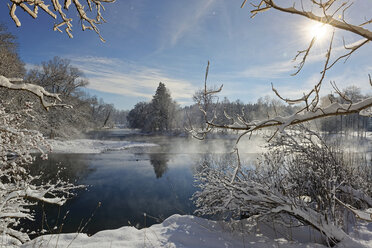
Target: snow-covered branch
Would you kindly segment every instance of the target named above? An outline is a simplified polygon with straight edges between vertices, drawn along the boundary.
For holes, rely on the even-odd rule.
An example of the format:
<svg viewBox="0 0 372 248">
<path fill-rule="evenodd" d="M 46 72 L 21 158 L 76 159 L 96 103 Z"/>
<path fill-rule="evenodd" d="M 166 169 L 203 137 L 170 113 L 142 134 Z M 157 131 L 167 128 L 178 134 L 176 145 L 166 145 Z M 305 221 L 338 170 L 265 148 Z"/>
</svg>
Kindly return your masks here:
<svg viewBox="0 0 372 248">
<path fill-rule="evenodd" d="M 299 199 L 295 199 L 284 195 L 277 190 L 268 186 L 263 183 L 256 182 L 252 180 L 237 180 L 234 182 L 230 182 L 230 178 L 225 176 L 220 172 L 207 169 L 199 174 L 197 179 L 202 183 L 198 186 L 202 189 L 194 195 L 196 205 L 199 209 L 195 212 L 202 215 L 206 215 L 222 214 L 230 211 L 239 218 L 242 215 L 254 216 L 256 218 L 269 218 L 274 215 L 281 213 L 288 214 L 303 223 L 311 226 L 318 230 L 335 243 L 344 239 L 346 235 L 343 231 L 335 226 L 332 222 L 326 221 L 324 216 L 308 207 Z"/>
<path fill-rule="evenodd" d="M 282 12 L 302 16 L 309 19 L 323 24 L 324 25 L 329 25 L 337 29 L 343 30 L 352 33 L 365 39 L 358 44 L 352 47 L 348 47 L 344 45 L 345 50 L 350 51 L 336 58 L 330 65 L 325 68 L 325 71 L 329 69 L 341 59 L 345 58 L 346 60 L 357 50 L 368 43 L 372 40 L 372 31 L 364 27 L 372 21 L 370 20 L 358 25 L 349 22 L 345 20 L 345 12 L 353 5 L 346 2 L 337 0 L 327 1 L 328 4 L 311 0 L 307 1 L 313 6 L 309 10 L 305 10 L 304 3 L 301 1 L 301 9 L 295 8 L 295 3 L 290 7 L 285 7 L 278 4 L 273 0 L 260 0 L 257 5 L 254 0 L 250 4 L 254 7 L 251 11 L 253 18 L 259 13 L 272 9 Z M 295 60 L 301 55 L 303 55 L 301 62 L 297 68 L 299 69 L 292 75 L 296 75 L 302 68 L 317 38 L 315 35 L 310 42 L 308 48 L 302 50 L 295 56 Z M 241 6 L 243 8 L 248 0 L 244 0 Z M 320 14 L 315 14 L 313 9 L 318 9 Z"/>
<path fill-rule="evenodd" d="M 200 130 L 190 128 L 190 132 L 196 137 L 201 139 L 215 128 L 242 131 L 244 135 L 263 128 L 276 127 L 278 131 L 282 131 L 289 126 L 305 122 L 330 116 L 344 115 L 348 115 L 356 113 L 366 116 L 371 116 L 372 110 L 372 99 L 368 98 L 358 102 L 348 101 L 338 88 L 334 82 L 331 83 L 337 93 L 347 104 L 332 102 L 327 106 L 319 106 L 320 102 L 321 94 L 320 90 L 327 72 L 341 59 L 348 59 L 355 52 L 372 40 L 372 32 L 364 26 L 371 22 L 369 21 L 359 25 L 350 23 L 345 20 L 345 12 L 352 6 L 338 0 L 326 1 L 327 2 L 310 0 L 307 2 L 313 7 L 308 11 L 306 10 L 305 3 L 301 3 L 301 8 L 296 8 L 294 3 L 292 7 L 284 7 L 272 0 L 250 1 L 252 8 L 251 12 L 253 16 L 271 9 L 286 13 L 302 16 L 307 18 L 335 28 L 349 32 L 361 38 L 361 42 L 349 47 L 344 44 L 344 48 L 347 52 L 331 61 L 334 36 L 336 32 L 333 32 L 325 58 L 323 69 L 319 81 L 315 83 L 313 88 L 299 98 L 291 99 L 283 97 L 273 86 L 272 89 L 278 98 L 289 104 L 296 104 L 301 105 L 301 109 L 297 113 L 290 116 L 276 116 L 261 120 L 248 121 L 240 116 L 230 116 L 228 112 L 227 115 L 233 123 L 229 125 L 221 125 L 216 122 L 214 118 L 206 118 L 213 115 L 210 110 L 206 109 L 202 103 L 207 101 L 206 98 L 218 93 L 207 89 L 206 82 L 202 96 L 206 99 L 198 103 L 202 114 L 205 116 L 205 127 Z M 302 57 L 296 72 L 292 74 L 293 76 L 299 73 L 303 68 L 317 37 L 315 35 L 311 40 L 309 45 L 306 49 L 298 51 L 295 59 Z M 244 0 L 242 7 L 249 1 Z M 208 75 L 208 63 L 206 79 Z M 315 14 L 317 8 L 319 13 Z M 372 87 L 371 79 L 369 81 Z"/>
<path fill-rule="evenodd" d="M 224 162 L 220 165 L 212 160 L 203 163 L 196 176 L 200 190 L 193 195 L 198 208 L 197 212 L 203 215 L 214 215 L 240 218 L 244 217 L 261 218 L 279 218 L 282 213 L 302 224 L 310 225 L 326 236 L 330 246 L 347 237 L 348 220 L 344 217 L 349 214 L 357 218 L 372 222 L 372 216 L 368 209 L 372 207 L 371 202 L 372 182 L 370 166 L 362 166 L 363 160 L 354 161 L 339 147 L 332 147 L 317 134 L 305 128 L 301 123 L 333 116 L 358 114 L 364 116 L 372 116 L 372 96 L 354 95 L 348 89 L 341 91 L 334 82 L 330 82 L 338 96 L 328 95 L 328 99 L 322 97 L 321 87 L 328 71 L 340 60 L 349 57 L 372 40 L 372 32 L 365 27 L 372 21 L 369 19 L 359 26 L 345 21 L 345 13 L 352 5 L 336 0 L 323 1 L 307 0 L 312 10 L 307 12 L 304 1 L 299 1 L 302 8 L 280 6 L 275 0 L 252 0 L 252 17 L 272 9 L 282 12 L 301 16 L 348 32 L 361 38 L 361 42 L 351 47 L 344 45 L 346 53 L 333 59 L 333 43 L 336 32 L 332 32 L 319 80 L 314 82 L 314 87 L 302 96 L 292 99 L 284 97 L 272 86 L 273 91 L 279 99 L 290 105 L 296 104 L 298 108 L 297 112 L 283 116 L 276 113 L 256 121 L 241 114 L 232 115 L 226 111 L 225 116 L 230 122 L 217 122 L 213 110 L 206 107 L 214 95 L 220 91 L 208 90 L 205 79 L 202 99 L 197 102 L 205 121 L 205 126 L 200 129 L 190 128 L 190 132 L 201 140 L 214 129 L 238 131 L 237 144 L 241 137 L 254 131 L 272 127 L 276 130 L 269 140 L 267 151 L 256 167 L 241 165 L 239 155 L 236 162 Z M 294 76 L 303 69 L 317 37 L 313 37 L 306 49 L 298 51 L 294 59 L 301 59 Z M 370 86 L 372 86 L 371 76 L 368 74 Z M 281 132 L 285 129 L 292 129 L 287 132 Z M 278 1 L 282 5 L 286 1 Z M 244 0 L 242 7 L 248 1 Z M 207 79 L 209 62 L 206 73 Z"/>
<path fill-rule="evenodd" d="M 101 35 L 97 25 L 101 24 L 106 21 L 102 16 L 101 12 L 104 8 L 103 3 L 112 3 L 116 0 L 86 0 L 86 4 L 82 4 L 80 0 L 45 0 L 47 1 L 39 0 L 9 0 L 10 2 L 9 8 L 11 17 L 17 26 L 21 26 L 21 23 L 15 12 L 18 6 L 22 9 L 32 17 L 37 19 L 38 15 L 39 8 L 49 15 L 54 19 L 61 18 L 61 22 L 54 25 L 54 31 L 58 31 L 62 32 L 61 28 L 63 27 L 70 38 L 74 37 L 71 32 L 72 32 L 72 18 L 67 16 L 66 12 L 69 11 L 70 6 L 74 6 L 79 16 L 82 30 L 92 30 L 96 32 L 99 36 L 102 41 L 105 41 Z M 95 17 L 89 17 L 86 8 L 90 12 L 95 12 Z M 51 3 L 53 9 L 49 9 Z"/>
<path fill-rule="evenodd" d="M 289 116 L 276 116 L 263 120 L 258 120 L 248 121 L 243 118 L 229 116 L 229 119 L 232 120 L 232 124 L 228 125 L 221 125 L 215 122 L 214 114 L 212 114 L 213 118 L 207 118 L 209 112 L 203 108 L 206 106 L 200 102 L 198 104 L 201 111 L 205 117 L 205 127 L 203 130 L 199 130 L 191 128 L 188 131 L 196 137 L 202 139 L 209 132 L 214 129 L 226 129 L 238 131 L 243 131 L 243 135 L 262 129 L 272 127 L 276 127 L 278 131 L 282 131 L 286 128 L 293 125 L 299 124 L 313 120 L 333 116 L 354 114 L 356 113 L 365 116 L 372 116 L 372 96 L 355 103 L 351 101 L 344 103 L 334 102 L 324 107 L 318 107 L 320 97 L 319 93 L 322 80 L 310 92 L 303 97 L 298 99 L 287 99 L 282 97 L 274 87 L 272 89 L 280 99 L 290 104 L 304 103 L 305 107 L 302 107 L 301 110 L 294 114 Z M 345 100 L 345 96 L 336 88 L 339 95 Z M 203 95 L 205 96 L 216 93 L 207 91 Z M 310 100 L 311 95 L 315 95 L 311 101 Z"/>
<path fill-rule="evenodd" d="M 279 131 L 283 131 L 286 127 L 297 124 L 317 119 L 331 116 L 342 115 L 357 113 L 367 116 L 371 115 L 370 109 L 368 109 L 372 107 L 372 96 L 359 102 L 350 104 L 341 104 L 336 102 L 331 104 L 326 107 L 322 108 L 318 108 L 314 111 L 305 111 L 288 116 L 285 117 L 279 116 L 265 120 L 248 122 L 244 122 L 236 123 L 230 126 L 223 126 L 215 124 L 211 122 L 206 123 L 212 127 L 232 129 L 233 130 L 241 130 L 250 132 L 269 127 L 278 127 Z"/>
<path fill-rule="evenodd" d="M 332 1 L 332 5 L 336 5 L 336 3 L 340 3 L 340 7 L 336 8 L 337 11 L 330 12 L 331 10 L 329 5 L 323 5 L 325 4 L 317 5 L 323 14 L 323 16 L 314 14 L 312 11 L 307 11 L 303 9 L 299 10 L 293 6 L 291 7 L 284 7 L 279 5 L 273 0 L 261 0 L 258 5 L 254 4 L 251 5 L 255 7 L 250 11 L 253 15 L 270 9 L 274 9 L 279 11 L 302 16 L 315 21 L 330 25 L 337 28 L 354 33 L 367 39 L 372 41 L 372 31 L 362 27 L 367 23 L 356 25 L 346 22 L 343 15 L 341 20 L 334 18 L 335 15 L 340 12 L 344 13 L 350 6 L 343 4 L 345 3 L 337 0 Z M 247 0 L 244 1 L 241 7 L 243 8 Z M 309 1 L 313 3 L 315 1 Z M 327 11 L 330 11 L 329 15 Z"/>
<path fill-rule="evenodd" d="M 45 97 L 50 97 L 55 99 L 61 102 L 61 100 L 58 94 L 48 92 L 42 87 L 37 85 L 25 83 L 11 83 L 17 81 L 22 81 L 22 79 L 9 79 L 1 75 L 0 76 L 0 87 L 9 88 L 7 89 L 16 90 L 22 90 L 30 92 L 39 97 L 40 100 L 44 108 L 47 110 L 51 107 L 59 106 L 62 107 L 70 108 L 72 106 L 64 104 L 59 104 L 55 101 L 53 102 L 49 102 L 45 100 Z"/>
</svg>

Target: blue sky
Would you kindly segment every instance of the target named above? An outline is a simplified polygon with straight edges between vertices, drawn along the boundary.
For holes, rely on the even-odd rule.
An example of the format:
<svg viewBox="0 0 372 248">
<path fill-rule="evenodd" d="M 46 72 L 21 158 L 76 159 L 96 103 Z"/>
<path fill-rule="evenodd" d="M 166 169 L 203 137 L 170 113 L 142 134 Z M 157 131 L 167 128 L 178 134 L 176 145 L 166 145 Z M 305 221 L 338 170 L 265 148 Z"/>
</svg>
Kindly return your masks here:
<svg viewBox="0 0 372 248">
<path fill-rule="evenodd" d="M 259 97 L 274 96 L 271 90 L 271 82 L 285 97 L 295 97 L 310 89 L 319 79 L 327 46 L 327 42 L 317 42 L 307 64 L 301 73 L 295 77 L 289 75 L 294 72 L 292 60 L 298 50 L 306 48 L 311 39 L 308 29 L 314 23 L 303 18 L 271 10 L 250 19 L 249 6 L 241 9 L 242 0 L 164 0 L 160 1 L 140 0 L 118 0 L 113 4 L 107 4 L 103 15 L 108 22 L 99 26 L 106 43 L 101 42 L 93 31 L 81 31 L 78 21 L 74 22 L 73 32 L 74 38 L 70 39 L 67 35 L 51 30 L 55 20 L 40 11 L 39 17 L 35 20 L 25 14 L 20 8 L 16 12 L 23 25 L 17 29 L 9 16 L 5 0 L 0 10 L 0 21 L 6 24 L 9 30 L 18 37 L 21 58 L 30 67 L 57 56 L 70 59 L 72 64 L 83 70 L 90 82 L 87 91 L 122 109 L 131 109 L 138 101 L 149 101 L 160 81 L 166 84 L 175 100 L 183 105 L 192 104 L 192 94 L 202 87 L 207 60 L 210 60 L 211 64 L 208 82 L 210 86 L 224 84 L 224 88 L 220 96 L 225 96 L 232 100 L 240 99 L 244 102 L 255 102 Z M 355 85 L 370 93 L 367 73 L 372 73 L 371 52 L 370 43 L 349 59 L 346 64 L 340 63 L 329 72 L 325 81 L 323 93 L 331 92 L 329 81 L 335 81 L 341 89 L 349 85 Z M 364 20 L 363 10 L 371 9 L 372 5 L 370 1 L 357 0 L 348 13 L 347 19 L 358 24 Z M 358 42 L 360 38 L 337 31 L 334 49 L 336 55 L 342 53 L 342 35 L 348 44 Z M 72 17 L 77 15 L 71 12 Z"/>
</svg>

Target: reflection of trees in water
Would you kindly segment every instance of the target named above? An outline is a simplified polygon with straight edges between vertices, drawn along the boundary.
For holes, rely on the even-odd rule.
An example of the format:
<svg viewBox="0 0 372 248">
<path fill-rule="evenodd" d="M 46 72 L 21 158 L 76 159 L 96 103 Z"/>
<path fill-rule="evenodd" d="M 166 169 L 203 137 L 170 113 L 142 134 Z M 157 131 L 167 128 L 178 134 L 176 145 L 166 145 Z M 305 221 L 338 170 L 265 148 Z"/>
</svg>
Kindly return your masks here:
<svg viewBox="0 0 372 248">
<path fill-rule="evenodd" d="M 154 171 L 156 176 L 156 178 L 160 178 L 167 170 L 168 169 L 167 164 L 169 161 L 168 155 L 164 153 L 153 153 L 151 154 L 150 155 L 150 162 L 153 167 L 154 167 Z"/>
</svg>

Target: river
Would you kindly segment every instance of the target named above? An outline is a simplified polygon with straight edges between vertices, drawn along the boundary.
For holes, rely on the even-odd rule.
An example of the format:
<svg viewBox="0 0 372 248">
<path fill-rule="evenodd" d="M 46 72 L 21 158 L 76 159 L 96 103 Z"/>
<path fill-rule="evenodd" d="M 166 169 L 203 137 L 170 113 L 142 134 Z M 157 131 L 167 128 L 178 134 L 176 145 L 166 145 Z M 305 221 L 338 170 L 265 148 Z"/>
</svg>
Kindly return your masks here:
<svg viewBox="0 0 372 248">
<path fill-rule="evenodd" d="M 95 154 L 63 153 L 52 153 L 46 161 L 37 159 L 33 167 L 33 171 L 43 171 L 45 180 L 54 178 L 59 170 L 61 178 L 73 181 L 77 184 L 87 186 L 86 190 L 77 190 L 77 195 L 61 207 L 39 204 L 34 207 L 36 222 L 25 222 L 25 227 L 35 230 L 45 229 L 52 233 L 81 231 L 89 234 L 93 234 L 101 230 L 117 228 L 128 225 L 140 228 L 158 223 L 173 214 L 192 214 L 195 209 L 191 197 L 196 190 L 193 174 L 204 155 L 213 153 L 217 156 L 230 152 L 234 144 L 234 139 L 216 139 L 204 141 L 199 141 L 192 138 L 164 136 L 147 136 L 125 130 L 112 130 L 114 131 L 96 132 L 91 134 L 89 138 L 119 141 L 129 141 L 155 144 L 158 146 L 140 147 L 135 147 L 123 150 L 116 150 Z M 245 153 L 245 156 L 253 159 L 257 156 L 257 152 Z"/>
</svg>

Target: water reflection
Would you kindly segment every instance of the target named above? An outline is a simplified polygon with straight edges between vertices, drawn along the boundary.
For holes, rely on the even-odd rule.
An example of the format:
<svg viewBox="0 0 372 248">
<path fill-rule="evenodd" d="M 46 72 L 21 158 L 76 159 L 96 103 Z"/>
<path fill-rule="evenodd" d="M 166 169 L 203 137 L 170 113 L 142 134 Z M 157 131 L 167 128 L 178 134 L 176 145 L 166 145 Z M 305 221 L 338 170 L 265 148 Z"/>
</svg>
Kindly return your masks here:
<svg viewBox="0 0 372 248">
<path fill-rule="evenodd" d="M 62 208 L 46 204 L 42 209 L 41 205 L 35 207 L 36 222 L 27 223 L 25 227 L 35 230 L 48 226 L 52 231 L 55 226 L 59 232 L 62 219 L 68 213 L 64 223 L 62 232 L 75 232 L 90 219 L 94 211 L 94 216 L 85 227 L 84 232 L 91 234 L 101 230 L 117 228 L 127 225 L 133 225 L 137 227 L 142 227 L 157 223 L 173 214 L 193 214 L 194 208 L 190 198 L 195 191 L 193 183 L 193 176 L 191 168 L 193 161 L 190 156 L 183 154 L 174 154 L 154 153 L 153 149 L 150 153 L 133 153 L 129 151 L 114 151 L 101 154 L 52 154 L 48 161 L 37 161 L 34 165 L 34 173 L 45 170 L 44 181 L 53 178 L 61 166 L 67 167 L 60 175 L 64 178 L 69 178 L 79 184 L 89 185 L 86 190 L 79 191 L 78 196 L 70 200 Z M 100 201 L 102 204 L 100 208 L 95 209 Z M 144 220 L 144 212 L 148 217 Z"/>
<path fill-rule="evenodd" d="M 167 164 L 169 162 L 169 158 L 167 154 L 163 153 L 154 153 L 150 154 L 150 162 L 154 169 L 154 170 L 156 177 L 157 178 L 161 178 L 162 176 L 167 170 L 168 169 Z"/>
<path fill-rule="evenodd" d="M 216 153 L 224 147 L 228 141 L 218 140 L 201 145 L 194 140 L 178 137 L 151 137 L 120 135 L 114 132 L 110 133 L 110 139 L 120 140 L 121 139 L 159 144 L 155 147 L 138 147 L 120 151 L 110 151 L 99 154 L 52 154 L 47 161 L 36 161 L 33 168 L 35 175 L 40 171 L 44 172 L 44 180 L 53 179 L 61 166 L 67 168 L 59 174 L 64 179 L 69 179 L 79 184 L 89 185 L 88 189 L 79 192 L 78 196 L 70 200 L 60 208 L 53 206 L 45 205 L 43 214 L 40 206 L 36 211 L 36 222 L 32 222 L 32 227 L 28 226 L 31 230 L 41 229 L 43 220 L 52 228 L 56 226 L 59 232 L 61 221 L 68 211 L 64 224 L 62 232 L 75 232 L 90 220 L 83 231 L 89 234 L 93 234 L 100 230 L 117 228 L 127 225 L 142 227 L 157 223 L 173 214 L 192 214 L 195 209 L 193 202 L 189 200 L 195 191 L 193 172 L 195 171 L 203 156 L 212 151 Z M 96 209 L 99 202 L 103 203 L 100 208 Z M 90 217 L 94 211 L 94 218 Z M 144 220 L 144 213 L 148 215 Z"/>
</svg>

